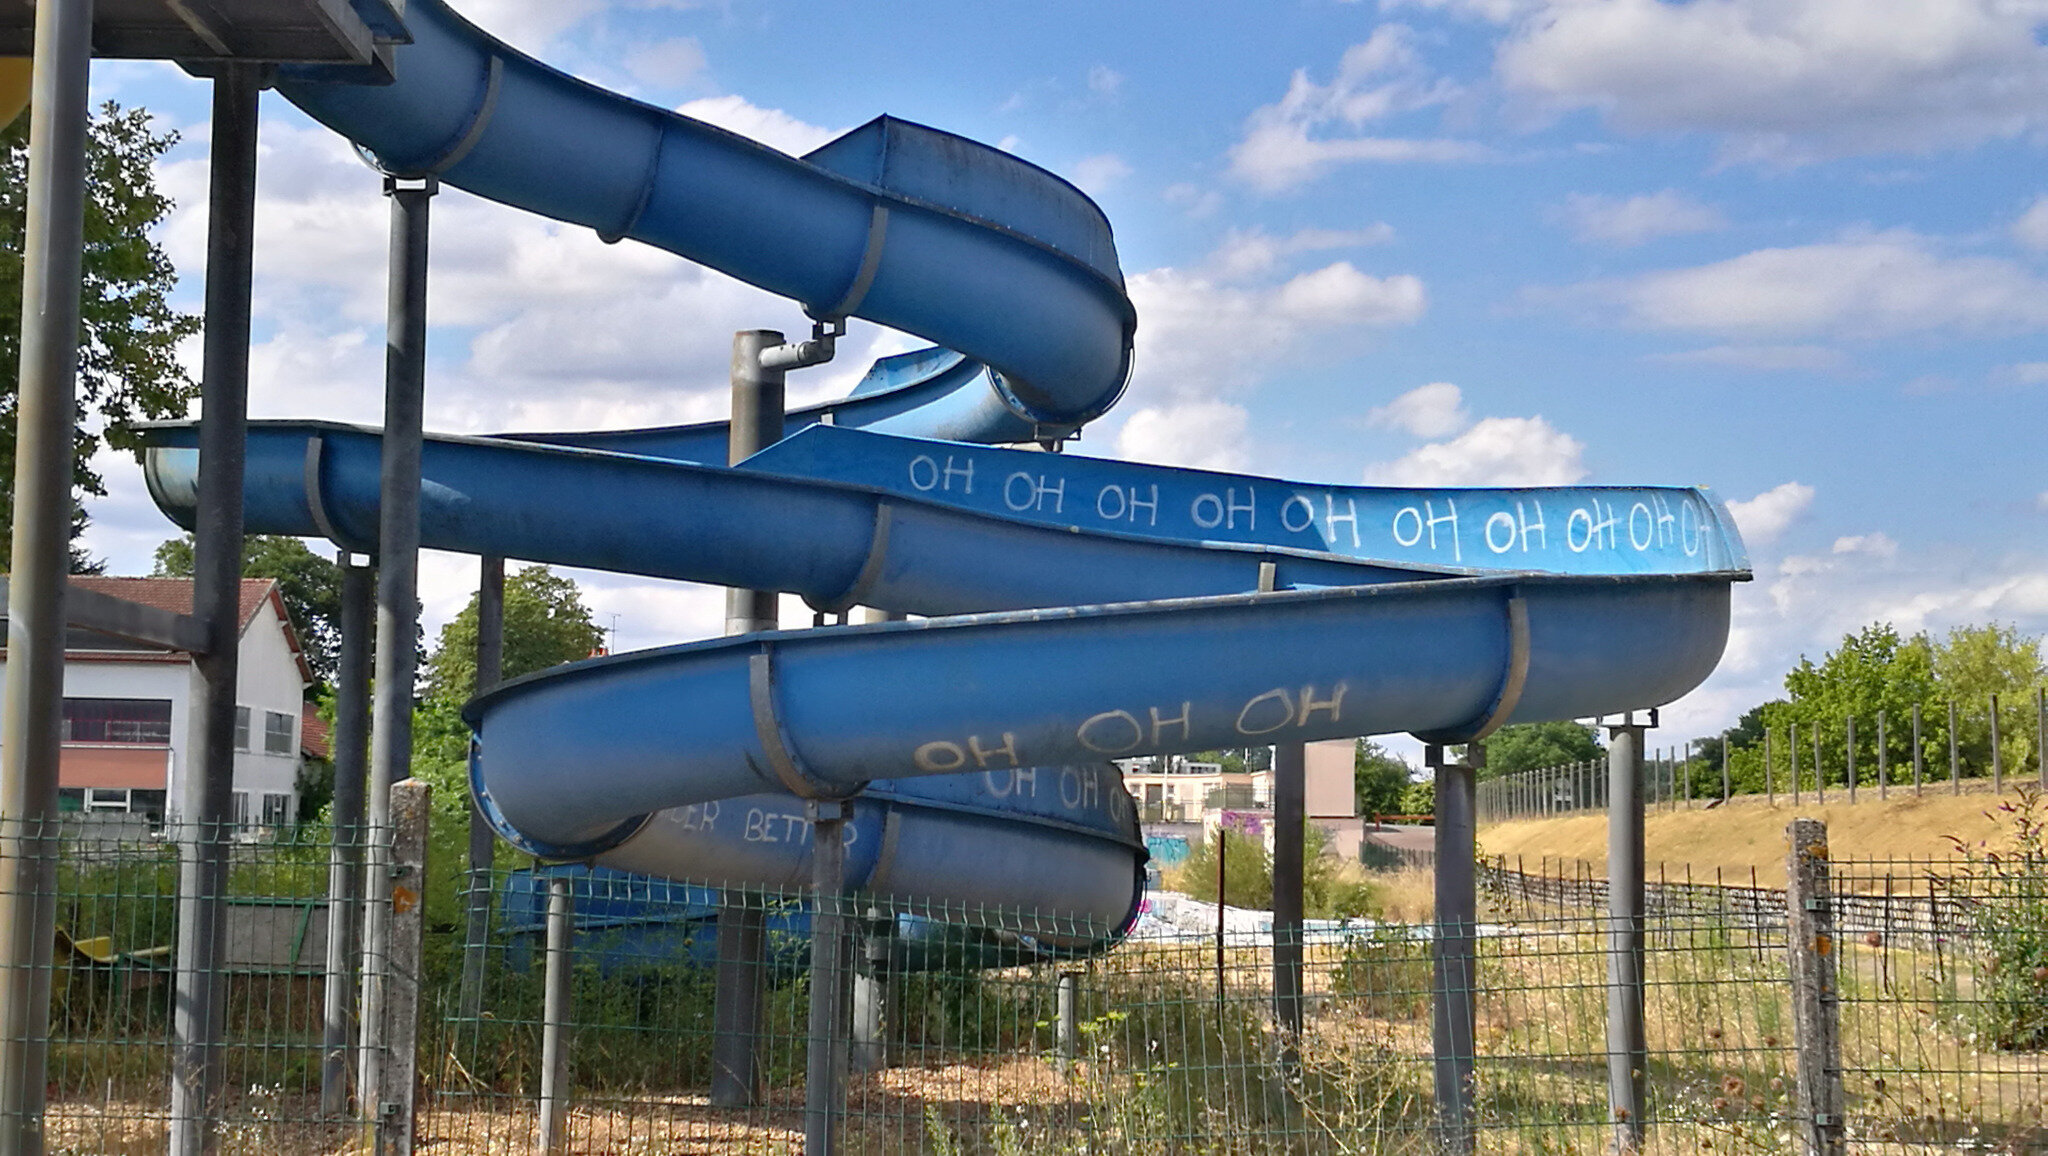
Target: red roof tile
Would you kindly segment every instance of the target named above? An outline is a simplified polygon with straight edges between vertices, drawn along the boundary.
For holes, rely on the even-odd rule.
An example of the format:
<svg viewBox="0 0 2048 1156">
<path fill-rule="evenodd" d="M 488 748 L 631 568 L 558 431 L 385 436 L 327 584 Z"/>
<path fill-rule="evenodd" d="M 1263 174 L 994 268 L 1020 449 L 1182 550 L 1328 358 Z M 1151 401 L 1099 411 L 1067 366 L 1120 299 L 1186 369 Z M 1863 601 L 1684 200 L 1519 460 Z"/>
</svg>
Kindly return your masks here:
<svg viewBox="0 0 2048 1156">
<path fill-rule="evenodd" d="M 332 743 L 329 725 L 321 719 L 316 704 L 308 703 L 303 706 L 301 724 L 301 751 L 304 755 L 323 760 L 331 757 Z"/>
<path fill-rule="evenodd" d="M 145 577 L 70 576 L 66 581 L 80 588 L 179 614 L 192 614 L 194 581 L 188 578 Z M 283 623 L 287 642 L 306 680 L 312 681 L 312 672 L 278 590 L 277 580 L 264 578 L 244 578 L 239 581 L 239 630 L 246 631 L 253 622 L 259 608 L 267 601 L 272 602 L 279 618 Z"/>
</svg>

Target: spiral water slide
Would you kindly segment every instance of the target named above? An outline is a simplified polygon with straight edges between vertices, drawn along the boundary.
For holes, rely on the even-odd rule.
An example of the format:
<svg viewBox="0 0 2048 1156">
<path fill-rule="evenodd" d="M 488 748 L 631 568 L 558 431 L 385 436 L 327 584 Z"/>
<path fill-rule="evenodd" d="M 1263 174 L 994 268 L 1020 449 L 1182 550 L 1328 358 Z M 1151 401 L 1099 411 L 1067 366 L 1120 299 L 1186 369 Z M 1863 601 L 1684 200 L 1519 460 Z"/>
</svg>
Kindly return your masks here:
<svg viewBox="0 0 2048 1156">
<path fill-rule="evenodd" d="M 852 796 L 847 882 L 873 896 L 1064 912 L 1080 930 L 1053 949 L 1100 950 L 1134 915 L 1144 854 L 1131 804 L 1107 758 L 1402 731 L 1458 742 L 1512 721 L 1594 716 L 1668 702 L 1706 678 L 1725 645 L 1730 583 L 1747 577 L 1743 548 L 1719 503 L 1701 489 L 1644 487 L 1413 490 L 1321 486 L 1000 448 L 996 443 L 1058 440 L 1115 403 L 1127 378 L 1134 320 L 1100 211 L 1064 181 L 986 147 L 896 120 L 877 120 L 801 159 L 581 82 L 504 47 L 435 0 L 412 0 L 394 84 L 363 87 L 309 74 L 280 80 L 284 95 L 400 173 L 429 174 L 504 203 L 667 249 L 796 300 L 821 321 L 860 315 L 943 346 L 882 361 L 847 400 L 792 414 L 793 438 L 728 468 L 721 425 L 601 433 L 428 438 L 423 456 L 422 545 L 795 594 L 825 612 L 863 605 L 924 619 L 744 636 L 582 662 L 510 682 L 466 707 L 480 738 L 472 785 L 501 834 L 534 853 L 678 879 L 778 887 L 805 879 L 809 855 L 801 799 Z M 246 520 L 250 531 L 320 536 L 366 552 L 377 540 L 379 431 L 321 422 L 262 422 L 250 431 Z M 148 482 L 160 507 L 189 526 L 196 501 L 196 431 L 169 425 L 149 431 Z"/>
</svg>

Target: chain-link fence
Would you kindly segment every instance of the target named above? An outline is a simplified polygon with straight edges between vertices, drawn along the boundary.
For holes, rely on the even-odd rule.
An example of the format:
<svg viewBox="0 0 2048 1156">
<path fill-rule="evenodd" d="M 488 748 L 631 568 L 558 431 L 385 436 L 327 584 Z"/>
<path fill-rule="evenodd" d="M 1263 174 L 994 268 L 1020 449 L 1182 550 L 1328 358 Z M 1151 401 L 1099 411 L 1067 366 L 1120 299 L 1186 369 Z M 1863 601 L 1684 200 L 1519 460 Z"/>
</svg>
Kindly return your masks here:
<svg viewBox="0 0 2048 1156">
<path fill-rule="evenodd" d="M 1609 926 L 1602 883 L 1591 869 L 1519 870 L 1495 860 L 1483 871 L 1471 1055 L 1443 1057 L 1433 1043 L 1432 928 L 1371 920 L 1311 923 L 1306 934 L 1303 1032 L 1277 1026 L 1271 924 L 1254 913 L 1224 930 L 1144 911 L 1126 936 L 1045 913 L 845 902 L 847 1011 L 841 1150 L 850 1153 L 1377 1153 L 1605 1151 L 1615 1131 L 1608 1096 Z M 812 899 L 802 892 L 724 892 L 577 867 L 495 871 L 483 986 L 464 989 L 460 925 L 427 928 L 420 1045 L 419 1149 L 449 1153 L 534 1150 L 545 1134 L 562 1153 L 800 1152 L 811 1071 Z M 2048 877 L 2038 856 L 1835 865 L 1831 899 L 1843 1132 L 1854 1152 L 2048 1152 Z M 1645 977 L 1647 1152 L 1794 1151 L 1798 995 L 1788 980 L 1787 901 L 1772 889 L 1670 881 L 1649 885 Z M 51 1152 L 160 1151 L 166 1090 L 177 850 L 170 845 L 68 841 L 58 876 L 48 1128 Z M 363 1114 L 325 1115 L 320 1103 L 328 847 L 274 842 L 236 847 L 231 875 L 222 1151 L 285 1154 L 355 1151 Z M 1470 1131 L 1437 1117 L 1437 1062 L 1470 1060 Z M 550 1013 L 549 925 L 564 962 Z"/>
</svg>

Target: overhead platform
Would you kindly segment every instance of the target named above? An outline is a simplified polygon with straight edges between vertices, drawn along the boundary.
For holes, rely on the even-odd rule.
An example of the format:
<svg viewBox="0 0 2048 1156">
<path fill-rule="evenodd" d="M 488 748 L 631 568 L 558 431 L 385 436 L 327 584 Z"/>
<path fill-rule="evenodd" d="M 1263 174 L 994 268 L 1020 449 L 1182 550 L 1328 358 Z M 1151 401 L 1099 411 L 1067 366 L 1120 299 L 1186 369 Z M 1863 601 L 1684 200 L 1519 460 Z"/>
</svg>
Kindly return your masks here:
<svg viewBox="0 0 2048 1156">
<path fill-rule="evenodd" d="M 380 46 L 405 42 L 404 0 L 95 0 L 93 24 L 93 55 L 105 58 L 176 60 L 202 70 L 209 64 L 230 62 L 321 64 L 357 67 L 378 64 Z M 30 56 L 33 50 L 35 5 L 29 0 L 0 0 L 0 56 Z"/>
</svg>

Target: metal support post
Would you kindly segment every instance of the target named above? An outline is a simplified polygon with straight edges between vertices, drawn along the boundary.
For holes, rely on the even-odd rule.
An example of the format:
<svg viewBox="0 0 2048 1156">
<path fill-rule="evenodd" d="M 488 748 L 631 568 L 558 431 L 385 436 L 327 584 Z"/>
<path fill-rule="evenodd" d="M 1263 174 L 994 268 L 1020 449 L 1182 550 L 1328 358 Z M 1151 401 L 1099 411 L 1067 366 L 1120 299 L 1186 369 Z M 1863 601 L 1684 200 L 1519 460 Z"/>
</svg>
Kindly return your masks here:
<svg viewBox="0 0 2048 1156">
<path fill-rule="evenodd" d="M 469 806 L 465 945 L 457 1017 L 465 1023 L 474 1023 L 481 1015 L 489 943 L 494 881 L 495 836 L 473 796 Z M 502 669 L 505 563 L 501 556 L 485 555 L 480 562 L 474 692 L 481 695 L 501 682 Z"/>
<path fill-rule="evenodd" d="M 1887 717 L 1885 711 L 1880 710 L 1877 715 L 1876 755 L 1877 761 L 1877 784 L 1881 801 L 1888 799 L 1889 780 L 1887 742 Z"/>
<path fill-rule="evenodd" d="M 846 1057 L 845 1008 L 846 968 L 844 834 L 849 805 L 839 800 L 810 800 L 805 804 L 811 828 L 813 901 L 805 1118 L 805 1152 L 810 1156 L 837 1156 L 844 1105 Z"/>
<path fill-rule="evenodd" d="M 369 720 L 368 705 L 374 605 L 373 573 L 344 550 L 339 560 L 342 580 L 341 649 L 336 691 L 336 714 L 333 734 L 335 770 L 327 918 L 328 941 L 323 1006 L 321 1109 L 324 1117 L 337 1118 L 347 1112 L 356 996 L 356 961 L 364 888 L 362 870 Z"/>
<path fill-rule="evenodd" d="M 1815 772 L 1815 794 L 1817 803 L 1824 804 L 1826 800 L 1824 763 L 1822 757 L 1822 746 L 1821 727 L 1819 723 L 1810 725 L 1812 750 Z"/>
<path fill-rule="evenodd" d="M 93 3 L 89 0 L 45 0 L 36 7 L 26 226 L 19 248 L 23 265 L 11 581 L 8 588 L 7 671 L 0 752 L 0 932 L 6 943 L 0 978 L 0 1154 L 38 1156 L 42 1152 L 50 1012 L 50 953 L 55 934 L 56 832 L 66 622 L 63 603 L 72 523 L 72 483 Z"/>
<path fill-rule="evenodd" d="M 1799 748 L 1796 723 L 1788 724 L 1788 769 L 1791 779 L 1792 802 L 1795 807 L 1801 805 L 1802 790 L 1799 763 Z"/>
<path fill-rule="evenodd" d="M 1724 805 L 1731 799 L 1730 753 L 1729 734 L 1725 731 L 1721 737 L 1721 773 L 1722 785 L 1721 800 Z"/>
<path fill-rule="evenodd" d="M 1764 751 L 1763 756 L 1764 784 L 1766 788 L 1767 804 L 1774 808 L 1776 804 L 1776 792 L 1774 778 L 1774 753 L 1772 749 L 1772 732 L 1767 725 L 1763 730 Z"/>
<path fill-rule="evenodd" d="M 545 1156 L 553 1156 L 565 1148 L 569 1096 L 568 1049 L 564 1038 L 572 1013 L 574 901 L 571 876 L 559 871 L 549 876 L 547 909 L 538 1150 Z"/>
<path fill-rule="evenodd" d="M 197 744 L 176 789 L 182 830 L 168 1150 L 176 1156 L 196 1156 L 210 1146 L 211 1120 L 222 1085 L 220 1036 L 224 1017 L 221 965 L 225 946 L 225 887 L 234 827 L 232 809 L 243 524 L 243 488 L 260 71 L 253 65 L 230 64 L 215 79 L 211 150 L 199 495 L 194 554 L 193 611 L 208 633 L 208 654 L 194 657 L 201 688 Z"/>
<path fill-rule="evenodd" d="M 1796 1101 L 1795 1129 L 1802 1156 L 1841 1156 L 1846 1147 L 1836 974 L 1836 925 L 1831 900 L 1827 827 L 1819 820 L 1799 819 L 1789 826 L 1787 913 L 1794 1028 Z"/>
<path fill-rule="evenodd" d="M 712 1104 L 723 1108 L 757 1104 L 762 1092 L 762 1069 L 759 1055 L 765 966 L 765 912 L 758 903 L 726 894 L 717 916 L 718 960 L 715 979 Z M 728 463 L 734 465 L 784 437 L 785 372 L 762 367 L 762 351 L 782 345 L 783 334 L 768 329 L 735 332 L 730 367 L 731 408 L 728 439 Z M 735 635 L 776 629 L 779 625 L 779 591 L 728 589 L 725 634 Z"/>
<path fill-rule="evenodd" d="M 1608 919 L 1607 1063 L 1610 1116 L 1615 1126 L 1613 1152 L 1630 1154 L 1640 1152 L 1643 1144 L 1647 1051 L 1645 1021 L 1645 972 L 1644 807 L 1641 793 L 1644 732 L 1657 721 L 1653 710 L 1648 726 L 1635 722 L 1633 714 L 1609 726 Z"/>
<path fill-rule="evenodd" d="M 375 668 L 370 769 L 366 800 L 366 878 L 381 879 L 390 869 L 392 785 L 409 772 L 417 622 L 417 577 L 426 330 L 426 291 L 430 206 L 436 182 L 404 182 L 388 177 L 383 188 L 391 206 L 384 434 L 382 442 Z M 392 1098 L 382 1079 L 389 1042 L 381 1036 L 390 971 L 390 907 L 376 901 L 366 905 L 363 939 L 362 1030 L 359 1058 L 359 1095 L 367 1106 Z"/>
<path fill-rule="evenodd" d="M 1425 763 L 1435 770 L 1435 896 L 1432 940 L 1434 1086 L 1439 1147 L 1444 1153 L 1471 1153 L 1475 1142 L 1473 1081 L 1476 1053 L 1476 827 L 1474 809 L 1477 768 L 1485 762 L 1482 743 L 1468 743 L 1463 762 L 1450 762 L 1441 746 L 1427 746 Z"/>
<path fill-rule="evenodd" d="M 1305 802 L 1305 743 L 1278 743 L 1274 760 L 1274 834 L 1272 928 L 1273 941 L 1272 984 L 1275 1017 L 1280 1029 L 1282 1062 L 1290 1068 L 1299 1061 L 1299 1039 L 1303 1024 L 1303 957 Z"/>
</svg>

